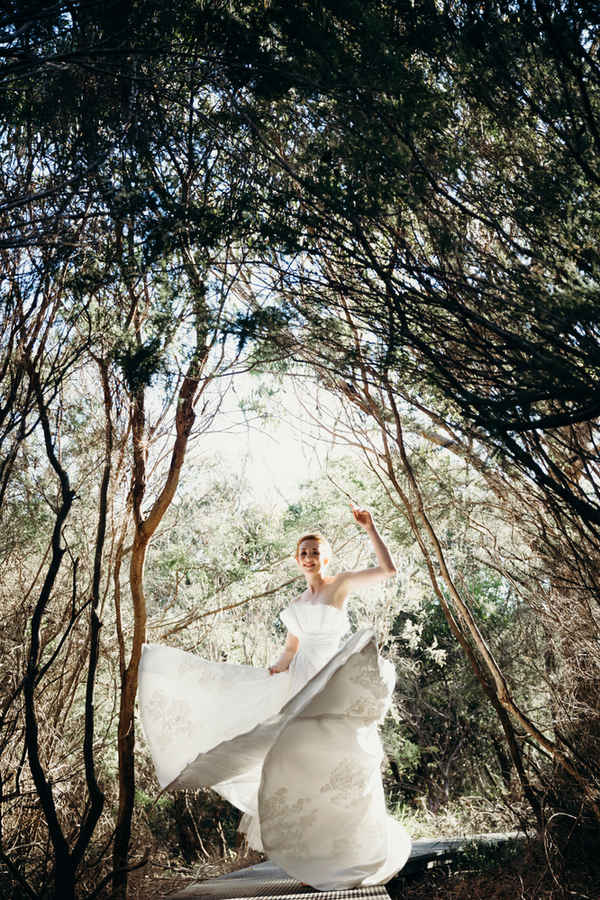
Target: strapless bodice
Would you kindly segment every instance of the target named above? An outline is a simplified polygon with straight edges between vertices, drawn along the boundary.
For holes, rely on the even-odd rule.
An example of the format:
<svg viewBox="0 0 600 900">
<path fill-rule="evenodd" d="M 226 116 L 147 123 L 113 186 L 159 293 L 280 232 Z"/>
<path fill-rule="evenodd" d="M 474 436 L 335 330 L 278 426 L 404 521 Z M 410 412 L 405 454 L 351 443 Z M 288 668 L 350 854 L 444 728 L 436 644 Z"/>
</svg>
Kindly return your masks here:
<svg viewBox="0 0 600 900">
<path fill-rule="evenodd" d="M 297 689 L 302 684 L 326 663 L 338 650 L 341 638 L 349 629 L 349 622 L 346 612 L 334 606 L 327 604 L 297 600 L 281 611 L 280 618 L 287 629 L 299 639 L 300 646 L 291 666 L 293 689 Z"/>
</svg>

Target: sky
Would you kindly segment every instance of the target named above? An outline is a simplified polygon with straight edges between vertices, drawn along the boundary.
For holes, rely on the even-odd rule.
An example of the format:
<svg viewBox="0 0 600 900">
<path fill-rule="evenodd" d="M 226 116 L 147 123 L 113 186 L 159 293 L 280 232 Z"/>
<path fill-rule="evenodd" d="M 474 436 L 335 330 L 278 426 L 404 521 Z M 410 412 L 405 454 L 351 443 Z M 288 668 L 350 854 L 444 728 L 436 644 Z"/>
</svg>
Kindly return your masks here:
<svg viewBox="0 0 600 900">
<path fill-rule="evenodd" d="M 324 437 L 317 438 L 303 407 L 314 405 L 314 396 L 307 393 L 300 400 L 291 388 L 279 384 L 275 395 L 256 398 L 257 387 L 261 384 L 272 390 L 274 385 L 264 378 L 260 383 L 254 376 L 236 376 L 236 393 L 230 391 L 226 397 L 221 412 L 215 422 L 219 429 L 204 434 L 198 442 L 197 453 L 221 456 L 228 469 L 234 473 L 243 475 L 256 495 L 276 505 L 286 505 L 298 498 L 301 482 L 316 476 L 325 468 L 328 457 L 339 455 L 343 452 Z M 253 397 L 264 404 L 273 417 L 260 418 L 246 406 Z"/>
</svg>

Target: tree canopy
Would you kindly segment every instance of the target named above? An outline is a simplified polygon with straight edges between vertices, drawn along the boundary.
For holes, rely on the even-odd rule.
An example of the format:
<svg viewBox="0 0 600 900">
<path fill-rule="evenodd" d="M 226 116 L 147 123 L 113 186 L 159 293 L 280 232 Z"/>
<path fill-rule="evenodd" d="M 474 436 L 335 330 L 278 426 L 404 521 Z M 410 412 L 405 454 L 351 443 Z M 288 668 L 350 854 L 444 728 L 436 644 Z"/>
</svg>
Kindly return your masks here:
<svg viewBox="0 0 600 900">
<path fill-rule="evenodd" d="M 366 0 L 362 2 L 141 0 L 73 3 L 11 2 L 0 15 L 1 304 L 0 359 L 0 509 L 3 575 L 22 599 L 13 609 L 3 686 L 0 740 L 10 771 L 2 772 L 0 802 L 10 804 L 15 847 L 22 829 L 17 812 L 25 791 L 38 795 L 43 813 L 34 830 L 53 855 L 27 863 L 4 841 L 2 864 L 25 893 L 74 895 L 83 865 L 97 860 L 82 890 L 94 897 L 112 877 L 113 895 L 125 898 L 135 794 L 135 689 L 147 613 L 145 556 L 171 514 L 190 442 L 217 421 L 224 387 L 242 369 L 275 372 L 317 383 L 334 404 L 316 426 L 360 448 L 398 533 L 414 542 L 431 586 L 421 616 L 403 611 L 386 628 L 392 654 L 406 628 L 454 642 L 489 706 L 480 715 L 508 790 L 513 770 L 541 828 L 557 809 L 592 821 L 600 818 L 598 664 L 600 520 L 599 413 L 600 4 L 552 0 Z M 405 761 L 421 785 L 432 756 L 409 749 L 430 740 L 431 725 L 418 704 L 418 664 L 429 657 L 419 642 L 400 660 L 413 680 L 405 711 L 413 729 L 396 742 L 396 765 Z M 98 678 L 111 679 L 116 714 L 102 721 L 118 746 L 119 797 L 102 780 L 94 754 Z M 52 776 L 52 728 L 82 714 L 71 748 L 83 761 L 68 805 L 63 807 Z M 239 563 L 260 547 L 271 578 L 278 555 L 248 513 L 247 546 L 230 534 L 226 542 Z M 544 701 L 537 705 L 505 645 L 510 624 L 531 628 L 533 651 L 520 639 L 518 653 Z M 201 595 L 212 578 L 224 591 L 244 577 L 205 555 Z M 178 634 L 196 613 L 177 580 Z M 438 515 L 442 486 L 455 485 L 456 519 Z M 454 685 L 428 682 L 424 692 L 461 706 Z M 113 846 L 112 873 L 100 862 L 102 841 Z M 103 636 L 104 620 L 116 635 L 114 658 Z M 107 797 L 115 819 L 99 838 Z M 457 684 L 466 677 L 447 647 Z M 75 837 L 68 823 L 74 809 L 80 827 Z M 450 767 L 452 738 L 442 756 Z M 55 718 L 43 715 L 50 696 Z"/>
</svg>

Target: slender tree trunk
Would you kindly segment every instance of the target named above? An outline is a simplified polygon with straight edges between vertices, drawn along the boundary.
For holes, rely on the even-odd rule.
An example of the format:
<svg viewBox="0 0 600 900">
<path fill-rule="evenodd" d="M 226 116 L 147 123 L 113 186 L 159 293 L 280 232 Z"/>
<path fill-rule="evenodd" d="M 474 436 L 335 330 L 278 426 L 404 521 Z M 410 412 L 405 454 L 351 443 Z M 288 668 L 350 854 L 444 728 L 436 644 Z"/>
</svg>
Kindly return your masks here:
<svg viewBox="0 0 600 900">
<path fill-rule="evenodd" d="M 136 530 L 131 556 L 130 573 L 130 586 L 134 611 L 134 634 L 130 660 L 122 679 L 118 733 L 119 783 L 119 804 L 113 854 L 114 875 L 113 880 L 114 897 L 125 900 L 127 887 L 127 868 L 135 792 L 135 733 L 134 712 L 137 689 L 139 664 L 141 657 L 142 646 L 145 638 L 146 610 L 143 589 L 143 569 L 149 539 L 144 536 L 143 527 Z"/>
<path fill-rule="evenodd" d="M 129 577 L 134 616 L 134 629 L 130 660 L 123 673 L 122 679 L 118 735 L 119 781 L 119 806 L 113 853 L 113 897 L 117 900 L 126 900 L 129 850 L 135 793 L 135 730 L 134 711 L 138 680 L 138 673 L 146 627 L 146 608 L 143 585 L 144 565 L 149 542 L 174 497 L 195 417 L 194 406 L 200 392 L 199 377 L 207 357 L 207 352 L 202 344 L 191 361 L 179 391 L 176 418 L 176 434 L 168 473 L 163 487 L 147 517 L 143 518 L 141 508 L 146 488 L 146 427 L 143 388 L 133 397 L 132 410 L 133 471 L 132 492 L 135 531 L 131 557 Z"/>
<path fill-rule="evenodd" d="M 26 676 L 23 685 L 25 712 L 25 742 L 30 769 L 45 817 L 54 853 L 54 877 L 56 897 L 75 900 L 75 871 L 69 852 L 69 848 L 59 821 L 52 786 L 44 771 L 40 756 L 38 723 L 35 701 L 35 689 L 39 678 L 40 638 L 41 625 L 62 561 L 65 550 L 61 545 L 61 530 L 69 514 L 74 496 L 67 473 L 60 464 L 55 452 L 45 404 L 37 373 L 31 370 L 30 376 L 37 398 L 47 456 L 58 477 L 60 485 L 60 504 L 57 509 L 52 538 L 52 552 L 49 566 L 32 618 L 30 643 Z"/>
<path fill-rule="evenodd" d="M 370 378 L 357 329 L 345 303 L 342 299 L 348 325 L 352 329 L 361 382 L 360 396 L 344 392 L 349 399 L 371 415 L 378 424 L 384 447 L 384 455 L 387 475 L 402 503 L 427 565 L 431 582 L 452 632 L 460 644 L 473 670 L 495 709 L 505 733 L 511 757 L 526 796 L 539 823 L 542 817 L 541 802 L 526 774 L 521 752 L 512 721 L 519 725 L 578 782 L 597 818 L 600 819 L 600 795 L 590 776 L 577 759 L 543 734 L 514 700 L 502 673 L 449 571 L 441 544 L 427 514 L 417 480 L 406 451 L 401 417 L 391 385 L 384 372 L 381 390 L 387 401 L 389 412 L 384 416 L 385 403 L 376 401 L 371 392 L 371 385 L 377 382 L 377 378 Z M 397 479 L 389 446 L 390 437 L 394 442 L 399 454 L 401 466 L 409 485 L 409 493 L 403 490 Z M 453 606 L 451 610 L 437 582 L 428 542 L 431 546 L 442 578 L 448 590 Z"/>
<path fill-rule="evenodd" d="M 470 637 L 478 655 L 477 663 L 484 677 L 477 675 L 483 685 L 488 684 L 489 688 L 486 692 L 492 701 L 507 735 L 510 752 L 527 796 L 539 819 L 541 808 L 525 775 L 520 752 L 510 720 L 511 716 L 536 743 L 553 757 L 559 765 L 575 779 L 583 791 L 596 817 L 600 820 L 600 794 L 591 777 L 579 760 L 570 755 L 557 743 L 547 738 L 514 700 L 503 675 L 476 623 L 469 608 L 458 590 L 448 569 L 440 542 L 426 513 L 422 497 L 411 465 L 406 453 L 400 416 L 389 382 L 387 388 L 388 399 L 394 416 L 396 431 L 396 444 L 399 451 L 403 469 L 411 488 L 418 516 L 432 545 L 441 574 L 450 594 L 461 626 L 455 634 L 465 632 L 460 644 L 465 651 L 470 644 L 465 635 Z M 467 655 L 472 664 L 476 658 L 472 648 Z M 382 432 L 385 436 L 385 427 Z"/>
<path fill-rule="evenodd" d="M 94 713 L 94 691 L 99 652 L 99 639 L 101 624 L 98 614 L 103 554 L 105 539 L 112 457 L 112 444 L 111 397 L 106 363 L 102 360 L 99 365 L 104 398 L 105 420 L 105 445 L 104 464 L 100 489 L 97 531 L 92 586 L 92 598 L 90 616 L 89 658 L 86 685 L 84 744 L 83 750 L 87 789 L 91 802 L 82 822 L 78 838 L 73 851 L 73 859 L 76 866 L 81 861 L 104 807 L 105 797 L 97 782 L 94 755 L 95 718 Z"/>
<path fill-rule="evenodd" d="M 439 585 L 429 550 L 423 538 L 411 500 L 403 490 L 395 475 L 385 438 L 386 448 L 386 456 L 388 464 L 388 476 L 403 504 L 411 529 L 417 540 L 427 567 L 430 581 L 452 634 L 458 642 L 478 681 L 495 710 L 505 735 L 509 750 L 510 756 L 522 786 L 525 795 L 540 827 L 542 823 L 542 810 L 540 800 L 527 776 L 523 763 L 521 750 L 510 718 L 500 702 L 490 680 L 487 675 L 462 628 L 450 608 Z"/>
<path fill-rule="evenodd" d="M 140 388 L 133 398 L 131 422 L 132 426 L 133 458 L 132 496 L 135 531 L 130 561 L 129 579 L 134 617 L 134 629 L 130 660 L 122 674 L 118 734 L 119 786 L 119 803 L 113 851 L 113 893 L 116 900 L 126 900 L 128 875 L 127 871 L 135 793 L 135 734 L 134 713 L 139 664 L 145 635 L 146 609 L 143 591 L 143 569 L 149 537 L 142 515 L 141 508 L 146 488 L 146 472 L 147 450 L 144 442 L 146 421 L 144 388 Z"/>
</svg>

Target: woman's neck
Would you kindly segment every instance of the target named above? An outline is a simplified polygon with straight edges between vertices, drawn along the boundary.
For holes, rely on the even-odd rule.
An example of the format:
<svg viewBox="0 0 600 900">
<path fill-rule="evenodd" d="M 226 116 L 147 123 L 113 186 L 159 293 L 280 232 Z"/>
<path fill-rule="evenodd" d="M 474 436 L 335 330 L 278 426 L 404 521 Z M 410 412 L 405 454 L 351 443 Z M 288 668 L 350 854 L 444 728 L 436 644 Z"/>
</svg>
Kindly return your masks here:
<svg viewBox="0 0 600 900">
<path fill-rule="evenodd" d="M 313 596 L 318 594 L 325 581 L 324 577 L 319 573 L 315 573 L 310 575 L 306 575 L 307 588 L 307 592 Z"/>
</svg>

